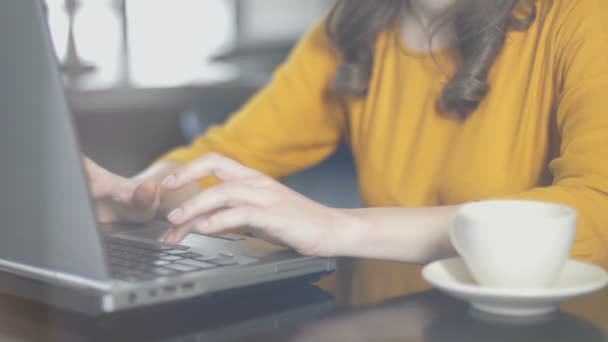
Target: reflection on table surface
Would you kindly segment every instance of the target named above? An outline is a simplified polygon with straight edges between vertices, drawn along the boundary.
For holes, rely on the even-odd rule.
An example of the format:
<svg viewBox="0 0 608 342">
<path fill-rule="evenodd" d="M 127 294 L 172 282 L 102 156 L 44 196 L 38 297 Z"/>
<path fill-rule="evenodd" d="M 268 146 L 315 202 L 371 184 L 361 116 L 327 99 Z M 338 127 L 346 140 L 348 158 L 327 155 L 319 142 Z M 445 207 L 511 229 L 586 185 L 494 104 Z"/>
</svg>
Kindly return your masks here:
<svg viewBox="0 0 608 342">
<path fill-rule="evenodd" d="M 291 342 L 324 341 L 408 341 L 441 342 L 507 341 L 512 342 L 557 342 L 566 341 L 579 342 L 606 341 L 608 337 L 608 326 L 606 319 L 608 312 L 608 291 L 589 297 L 595 301 L 596 306 L 604 310 L 595 312 L 589 320 L 579 313 L 589 313 L 591 301 L 576 303 L 555 314 L 533 319 L 510 319 L 489 315 L 470 309 L 468 305 L 435 292 L 427 292 L 390 301 L 383 304 L 343 312 L 305 326 L 292 336 Z"/>
<path fill-rule="evenodd" d="M 266 342 L 279 341 L 301 342 L 314 341 L 406 341 L 441 342 L 510 341 L 559 342 L 564 341 L 587 342 L 608 340 L 608 291 L 601 292 L 564 307 L 560 313 L 531 320 L 509 320 L 472 311 L 467 304 L 433 291 L 407 296 L 371 306 L 336 309 L 333 297 L 312 285 L 291 283 L 217 295 L 99 317 L 88 317 L 55 310 L 38 304 L 8 296 L 0 296 L 0 341 L 262 341 Z"/>
</svg>

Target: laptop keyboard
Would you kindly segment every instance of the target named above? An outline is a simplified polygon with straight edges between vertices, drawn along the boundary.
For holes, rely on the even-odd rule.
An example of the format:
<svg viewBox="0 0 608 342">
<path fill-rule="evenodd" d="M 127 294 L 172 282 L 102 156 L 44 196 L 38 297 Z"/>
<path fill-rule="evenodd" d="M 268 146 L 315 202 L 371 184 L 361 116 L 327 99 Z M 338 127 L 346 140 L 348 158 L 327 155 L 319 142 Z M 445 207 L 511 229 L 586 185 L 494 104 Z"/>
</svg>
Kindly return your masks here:
<svg viewBox="0 0 608 342">
<path fill-rule="evenodd" d="M 157 278 L 223 267 L 238 265 L 239 261 L 231 253 L 203 253 L 191 251 L 188 246 L 175 246 L 155 245 L 108 236 L 104 237 L 110 272 L 112 278 L 130 282 L 136 282 L 149 281 Z"/>
</svg>

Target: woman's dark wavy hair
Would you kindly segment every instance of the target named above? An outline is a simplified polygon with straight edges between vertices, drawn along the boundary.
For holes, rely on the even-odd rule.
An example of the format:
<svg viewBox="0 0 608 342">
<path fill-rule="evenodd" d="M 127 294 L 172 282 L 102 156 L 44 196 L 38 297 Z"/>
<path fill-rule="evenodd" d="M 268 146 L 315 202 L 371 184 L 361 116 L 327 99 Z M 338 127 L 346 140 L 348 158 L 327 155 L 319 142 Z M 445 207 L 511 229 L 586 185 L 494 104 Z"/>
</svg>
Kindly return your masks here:
<svg viewBox="0 0 608 342">
<path fill-rule="evenodd" d="M 455 51 L 459 53 L 460 66 L 444 88 L 439 102 L 442 109 L 461 118 L 465 118 L 477 109 L 480 103 L 489 92 L 488 75 L 503 47 L 509 30 L 526 30 L 536 18 L 536 7 L 535 0 L 458 0 L 457 7 L 451 8 L 449 15 L 442 17 L 442 22 L 450 21 L 454 24 L 457 40 Z M 332 90 L 336 95 L 366 96 L 373 69 L 375 42 L 380 33 L 389 29 L 409 10 L 409 0 L 338 0 L 327 19 L 326 28 L 329 38 L 344 57 L 332 86 Z"/>
</svg>

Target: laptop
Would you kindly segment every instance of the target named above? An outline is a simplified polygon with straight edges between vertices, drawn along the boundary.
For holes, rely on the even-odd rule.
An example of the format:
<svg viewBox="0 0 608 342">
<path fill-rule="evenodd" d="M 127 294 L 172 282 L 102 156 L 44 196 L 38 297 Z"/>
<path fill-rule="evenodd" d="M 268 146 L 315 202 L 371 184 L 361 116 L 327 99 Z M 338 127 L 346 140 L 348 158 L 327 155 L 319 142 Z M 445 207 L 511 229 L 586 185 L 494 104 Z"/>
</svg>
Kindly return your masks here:
<svg viewBox="0 0 608 342">
<path fill-rule="evenodd" d="M 172 246 L 161 242 L 168 225 L 160 222 L 144 227 L 122 226 L 100 227 L 96 222 L 73 122 L 65 101 L 61 80 L 44 17 L 40 0 L 0 1 L 0 147 L 0 228 L 0 270 L 27 278 L 32 285 L 13 287 L 7 290 L 11 294 L 40 301 L 62 308 L 91 314 L 104 313 L 217 293 L 223 291 L 291 279 L 313 281 L 335 269 L 335 260 L 302 256 L 289 249 L 273 245 L 255 238 L 233 235 L 214 237 L 191 234 L 180 245 Z"/>
<path fill-rule="evenodd" d="M 5 341 L 1 336 L 11 336 L 12 341 L 32 340 L 37 341 L 178 341 L 188 342 L 201 341 L 282 341 L 291 340 L 292 333 L 304 329 L 309 325 L 334 313 L 337 307 L 334 297 L 315 286 L 301 282 L 294 281 L 287 284 L 266 285 L 249 287 L 245 290 L 227 291 L 210 296 L 202 296 L 182 301 L 123 311 L 101 316 L 90 316 L 71 311 L 59 310 L 49 307 L 42 308 L 36 303 L 0 295 L 0 323 L 0 340 Z M 25 282 L 23 278 L 7 273 L 0 273 L 0 289 L 8 285 L 17 286 Z M 36 333 L 31 332 L 34 324 Z M 20 324 L 10 324 L 10 322 L 20 322 Z"/>
</svg>

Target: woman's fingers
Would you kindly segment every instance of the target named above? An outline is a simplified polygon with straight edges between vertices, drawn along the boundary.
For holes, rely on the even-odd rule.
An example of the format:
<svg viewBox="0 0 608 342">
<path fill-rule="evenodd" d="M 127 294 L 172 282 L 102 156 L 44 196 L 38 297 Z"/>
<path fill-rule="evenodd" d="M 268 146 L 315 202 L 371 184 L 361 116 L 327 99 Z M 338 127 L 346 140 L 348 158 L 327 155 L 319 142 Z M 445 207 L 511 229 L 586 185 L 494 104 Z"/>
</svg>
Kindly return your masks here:
<svg viewBox="0 0 608 342">
<path fill-rule="evenodd" d="M 166 235 L 164 239 L 166 243 L 173 244 L 177 244 L 181 242 L 185 237 L 199 226 L 201 222 L 206 221 L 207 217 L 202 215 L 201 217 L 180 226 L 176 226 L 171 229 Z"/>
<path fill-rule="evenodd" d="M 193 231 L 207 235 L 217 235 L 245 227 L 255 227 L 255 230 L 262 231 L 267 226 L 264 221 L 266 215 L 262 209 L 256 207 L 244 205 L 242 206 L 215 211 L 206 215 L 200 216 L 189 222 L 180 226 L 174 227 L 172 231 L 167 235 L 166 240 L 169 243 L 176 244 L 183 240 L 187 235 Z"/>
<path fill-rule="evenodd" d="M 266 226 L 263 224 L 264 216 L 262 209 L 250 206 L 242 206 L 234 208 L 223 210 L 209 216 L 205 221 L 201 222 L 194 227 L 199 233 L 211 235 L 223 233 L 232 230 L 250 226 L 256 227 Z"/>
<path fill-rule="evenodd" d="M 159 199 L 159 192 L 160 188 L 155 181 L 146 181 L 146 182 L 139 184 L 135 189 L 132 195 L 132 204 L 136 209 L 141 210 L 153 210 L 157 206 L 157 202 Z"/>
<path fill-rule="evenodd" d="M 118 218 L 117 217 L 115 210 L 112 209 L 111 206 L 107 205 L 96 205 L 95 207 L 96 217 L 99 223 L 109 223 L 116 222 Z"/>
<path fill-rule="evenodd" d="M 245 205 L 252 206 L 262 206 L 270 201 L 271 195 L 268 191 L 251 187 L 246 184 L 237 182 L 229 182 L 210 188 L 184 203 L 169 214 L 168 217 L 169 222 L 176 226 L 182 225 L 192 220 L 198 216 L 205 215 L 220 209 Z"/>
<path fill-rule="evenodd" d="M 205 234 L 214 234 L 247 226 L 253 226 L 257 228 L 264 225 L 260 219 L 263 208 L 270 206 L 280 198 L 280 188 L 276 187 L 275 181 L 233 160 L 215 153 L 209 153 L 203 157 L 178 169 L 174 174 L 166 178 L 162 186 L 169 190 L 176 190 L 192 182 L 197 181 L 208 176 L 216 176 L 224 183 L 206 190 L 184 203 L 169 214 L 167 218 L 174 227 L 171 233 L 167 235 L 167 242 L 176 243 L 180 241 L 194 229 Z"/>
<path fill-rule="evenodd" d="M 274 244 L 285 246 L 283 242 L 275 236 L 276 231 L 270 229 L 277 224 L 277 219 L 268 211 L 262 208 L 245 206 L 223 210 L 209 216 L 207 220 L 199 222 L 193 229 L 202 234 L 209 235 L 225 234 L 231 231 L 247 227 L 251 230 L 251 235 Z"/>
<path fill-rule="evenodd" d="M 171 190 L 176 190 L 194 181 L 199 180 L 208 176 L 215 176 L 223 181 L 228 181 L 252 177 L 260 174 L 256 171 L 248 168 L 234 160 L 228 158 L 215 153 L 209 153 L 201 158 L 180 168 L 173 174 L 167 177 L 163 182 L 163 186 Z"/>
</svg>

